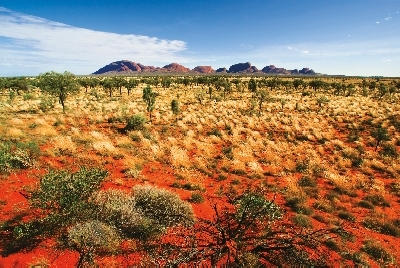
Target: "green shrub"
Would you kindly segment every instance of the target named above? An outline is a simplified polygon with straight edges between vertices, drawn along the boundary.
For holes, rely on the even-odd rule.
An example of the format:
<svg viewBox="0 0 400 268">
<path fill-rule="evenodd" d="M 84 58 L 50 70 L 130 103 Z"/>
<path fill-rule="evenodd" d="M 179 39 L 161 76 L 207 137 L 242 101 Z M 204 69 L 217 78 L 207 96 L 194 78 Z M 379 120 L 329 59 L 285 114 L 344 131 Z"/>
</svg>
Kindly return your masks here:
<svg viewBox="0 0 400 268">
<path fill-rule="evenodd" d="M 236 175 L 243 176 L 247 174 L 247 172 L 245 170 L 241 169 L 235 169 L 231 172 Z"/>
<path fill-rule="evenodd" d="M 349 221 L 354 222 L 356 218 L 355 217 L 351 212 L 347 211 L 339 211 L 338 213 L 338 217 L 341 219 Z"/>
<path fill-rule="evenodd" d="M 365 208 L 372 209 L 374 208 L 374 206 L 371 202 L 364 200 L 360 200 L 362 201 L 358 202 L 358 206 Z"/>
<path fill-rule="evenodd" d="M 389 143 L 385 143 L 384 145 L 383 143 L 382 149 L 380 153 L 384 156 L 393 157 L 397 157 L 399 155 L 397 149 L 393 144 Z"/>
<path fill-rule="evenodd" d="M 385 199 L 382 195 L 378 194 L 371 194 L 364 197 L 363 200 L 371 202 L 373 205 L 377 206 L 390 207 L 390 205 L 386 199 L 385 201 Z"/>
<path fill-rule="evenodd" d="M 190 190 L 192 191 L 197 190 L 201 190 L 201 188 L 198 184 L 186 183 L 184 184 L 180 187 L 186 190 Z"/>
<path fill-rule="evenodd" d="M 54 108 L 54 103 L 55 101 L 53 97 L 49 96 L 42 96 L 40 99 L 39 108 L 42 112 L 46 112 L 53 108 Z"/>
<path fill-rule="evenodd" d="M 134 114 L 136 115 L 133 115 L 127 119 L 127 123 L 124 129 L 125 131 L 142 130 L 144 129 L 144 125 L 147 121 L 147 120 L 143 115 L 139 114 Z"/>
<path fill-rule="evenodd" d="M 193 192 L 191 195 L 190 199 L 188 200 L 192 203 L 202 203 L 204 202 L 204 198 L 202 194 L 200 193 L 202 192 Z"/>
<path fill-rule="evenodd" d="M 103 253 L 116 252 L 120 243 L 121 243 L 121 239 L 116 229 L 106 224 L 96 220 L 86 222 L 82 223 L 78 223 L 69 228 L 67 235 L 68 245 L 76 250 L 81 254 L 78 263 L 78 267 L 80 267 L 79 264 L 87 263 L 92 264 L 94 263 L 94 258 L 95 254 Z"/>
<path fill-rule="evenodd" d="M 219 174 L 217 180 L 219 181 L 223 181 L 227 179 L 227 176 L 223 174 Z"/>
<path fill-rule="evenodd" d="M 57 224 L 64 226 L 69 222 L 73 222 L 77 220 L 81 220 L 88 217 L 87 213 L 90 208 L 90 204 L 87 202 L 93 193 L 100 189 L 101 184 L 109 172 L 95 168 L 82 168 L 77 172 L 73 173 L 66 171 L 59 170 L 50 172 L 41 178 L 39 187 L 31 192 L 31 197 L 30 202 L 33 207 L 52 212 L 52 216 L 54 215 L 57 220 Z"/>
<path fill-rule="evenodd" d="M 340 250 L 340 246 L 338 245 L 337 241 L 331 238 L 326 240 L 325 239 L 324 243 L 327 247 L 337 252 Z"/>
<path fill-rule="evenodd" d="M 35 166 L 35 160 L 40 154 L 40 150 L 38 146 L 35 142 L 23 143 L 19 142 L 15 143 L 9 142 L 0 143 L 0 174 L 9 174 L 12 170 L 17 169 L 25 169 L 30 168 Z"/>
<path fill-rule="evenodd" d="M 305 215 L 301 214 L 295 214 L 292 219 L 293 223 L 302 227 L 307 228 L 312 228 L 312 223 L 309 217 Z"/>
<path fill-rule="evenodd" d="M 207 132 L 207 135 L 210 136 L 214 135 L 214 136 L 218 137 L 222 137 L 222 135 L 219 129 L 215 128 Z"/>
<path fill-rule="evenodd" d="M 143 186 L 139 185 L 133 188 L 132 191 L 135 202 L 135 206 L 140 209 L 144 216 L 154 221 L 160 225 L 167 227 L 177 225 L 182 225 L 186 226 L 191 225 L 194 223 L 195 216 L 192 207 L 188 203 L 181 200 L 178 195 L 162 189 L 146 185 Z"/>
<path fill-rule="evenodd" d="M 296 164 L 296 171 L 299 172 L 303 173 L 307 171 L 309 167 L 309 166 L 308 162 L 302 161 L 298 161 Z"/>
<path fill-rule="evenodd" d="M 101 216 L 102 219 L 115 225 L 127 237 L 132 238 L 136 238 L 144 240 L 148 239 L 164 231 L 152 220 L 146 217 L 136 205 L 134 197 L 121 190 L 113 189 L 105 191 L 101 191 L 96 194 L 93 201 L 97 206 L 97 214 Z"/>
<path fill-rule="evenodd" d="M 365 227 L 373 230 L 380 233 L 390 235 L 396 237 L 400 237 L 400 229 L 395 225 L 396 224 L 391 222 L 381 221 L 375 218 L 371 218 L 369 217 L 365 219 L 362 222 Z"/>
<path fill-rule="evenodd" d="M 31 100 L 35 99 L 35 96 L 31 93 L 25 93 L 23 96 L 23 100 L 26 101 L 27 100 Z"/>
<path fill-rule="evenodd" d="M 394 258 L 386 249 L 382 247 L 378 241 L 371 240 L 367 240 L 364 244 L 362 248 L 363 251 L 373 258 L 373 259 L 381 264 L 392 264 L 396 263 Z"/>
<path fill-rule="evenodd" d="M 307 176 L 303 176 L 298 182 L 298 185 L 302 187 L 315 187 L 317 184 L 315 180 L 316 179 L 313 179 Z"/>
<path fill-rule="evenodd" d="M 223 155 L 229 159 L 229 160 L 233 160 L 234 159 L 233 150 L 232 146 L 227 146 L 229 147 L 223 147 L 222 150 Z"/>
</svg>

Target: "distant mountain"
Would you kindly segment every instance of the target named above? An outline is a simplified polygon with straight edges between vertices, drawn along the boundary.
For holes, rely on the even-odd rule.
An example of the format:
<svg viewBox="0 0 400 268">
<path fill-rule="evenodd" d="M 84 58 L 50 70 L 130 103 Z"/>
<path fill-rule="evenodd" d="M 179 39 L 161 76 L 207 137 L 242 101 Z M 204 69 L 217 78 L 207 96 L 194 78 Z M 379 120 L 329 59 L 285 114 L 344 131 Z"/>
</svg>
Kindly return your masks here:
<svg viewBox="0 0 400 268">
<path fill-rule="evenodd" d="M 252 64 L 248 62 L 244 63 L 239 63 L 232 65 L 229 69 L 223 68 L 225 67 L 215 70 L 210 66 L 198 66 L 191 70 L 177 63 L 173 63 L 166 65 L 163 67 L 146 66 L 141 64 L 126 60 L 121 60 L 109 64 L 101 68 L 92 74 L 115 74 L 122 73 L 120 74 L 139 73 L 153 72 L 156 73 L 203 73 L 207 74 L 214 73 L 259 73 L 286 75 L 314 75 L 318 74 L 311 69 L 307 68 L 303 68 L 300 70 L 296 69 L 292 70 L 287 70 L 283 68 L 278 68 L 273 65 L 267 66 L 260 70 L 256 67 L 251 65 Z"/>
</svg>

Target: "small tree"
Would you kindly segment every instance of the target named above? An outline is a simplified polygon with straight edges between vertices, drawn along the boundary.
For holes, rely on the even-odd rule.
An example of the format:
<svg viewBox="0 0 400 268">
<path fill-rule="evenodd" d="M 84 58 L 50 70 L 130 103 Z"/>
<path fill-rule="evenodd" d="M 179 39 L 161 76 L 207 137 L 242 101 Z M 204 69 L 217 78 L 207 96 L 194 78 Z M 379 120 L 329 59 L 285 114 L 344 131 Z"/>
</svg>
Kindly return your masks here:
<svg viewBox="0 0 400 268">
<path fill-rule="evenodd" d="M 257 90 L 257 83 L 254 78 L 251 78 L 248 83 L 248 90 L 253 93 L 255 93 Z"/>
<path fill-rule="evenodd" d="M 325 104 L 329 102 L 329 99 L 325 96 L 321 96 L 316 99 L 318 100 L 316 100 L 319 107 L 321 109 L 323 104 Z"/>
<path fill-rule="evenodd" d="M 147 112 L 149 112 L 150 118 L 150 122 L 152 119 L 152 111 L 154 110 L 155 106 L 156 97 L 160 94 L 157 93 L 152 91 L 152 88 L 148 85 L 143 89 L 143 93 L 142 97 L 145 102 L 146 102 L 147 108 Z"/>
<path fill-rule="evenodd" d="M 258 102 L 259 108 L 259 115 L 261 115 L 262 108 L 262 104 L 270 98 L 268 92 L 264 90 L 260 90 L 256 92 L 255 96 Z"/>
<path fill-rule="evenodd" d="M 77 267 L 85 267 L 84 264 L 95 264 L 94 257 L 99 254 L 104 253 L 116 252 L 120 243 L 121 243 L 121 239 L 116 229 L 106 224 L 96 220 L 91 220 L 84 223 L 78 223 L 73 226 L 68 230 L 67 237 L 67 242 L 68 246 L 76 250 L 80 255 L 77 265 Z"/>
<path fill-rule="evenodd" d="M 300 79 L 294 79 L 293 84 L 293 85 L 296 91 L 297 90 L 300 88 L 303 88 L 305 84 L 304 80 Z"/>
<path fill-rule="evenodd" d="M 65 113 L 65 101 L 69 95 L 77 94 L 80 90 L 79 85 L 76 79 L 75 75 L 69 72 L 64 72 L 63 74 L 52 71 L 51 72 L 47 72 L 43 74 L 39 75 L 38 80 L 40 81 L 38 83 L 41 90 L 53 96 L 58 97 L 60 103 L 63 109 L 63 113 Z"/>
<path fill-rule="evenodd" d="M 371 136 L 375 138 L 376 142 L 375 151 L 376 151 L 378 147 L 381 143 L 383 141 L 389 141 L 390 139 L 390 137 L 388 133 L 387 129 L 380 127 L 375 130 L 371 132 Z"/>
<path fill-rule="evenodd" d="M 109 78 L 107 78 L 103 80 L 102 79 L 101 84 L 104 90 L 108 91 L 110 99 L 112 96 L 113 91 L 116 86 L 114 82 L 115 81 Z"/>
<path fill-rule="evenodd" d="M 131 90 L 135 88 L 139 85 L 139 81 L 135 79 L 131 78 L 126 84 L 125 87 L 127 88 L 128 96 L 130 95 Z"/>
<path fill-rule="evenodd" d="M 232 190 L 225 193 L 224 201 L 212 205 L 213 213 L 211 218 L 204 219 L 200 218 L 193 227 L 192 241 L 186 233 L 186 239 L 182 239 L 177 242 L 164 245 L 160 243 L 159 247 L 175 248 L 175 252 L 179 252 L 180 257 L 176 259 L 172 253 L 169 259 L 172 260 L 171 266 L 180 264 L 191 265 L 204 261 L 209 263 L 211 267 L 248 267 L 250 262 L 255 265 L 251 267 L 260 267 L 276 265 L 288 266 L 293 265 L 326 265 L 327 254 L 322 246 L 326 239 L 334 237 L 336 233 L 344 230 L 340 227 L 330 229 L 308 230 L 296 225 L 282 221 L 283 211 L 275 202 L 265 198 L 265 194 L 261 189 L 253 190 L 248 190 L 240 194 Z"/>
<path fill-rule="evenodd" d="M 288 100 L 284 98 L 281 98 L 279 101 L 281 105 L 282 111 L 284 108 L 284 107 Z"/>
<path fill-rule="evenodd" d="M 143 130 L 144 128 L 144 124 L 145 124 L 147 120 L 146 119 L 143 115 L 139 114 L 134 114 L 136 115 L 133 115 L 127 119 L 127 124 L 124 129 L 126 131 L 139 130 Z"/>
<path fill-rule="evenodd" d="M 171 101 L 171 109 L 173 113 L 176 117 L 175 121 L 177 121 L 178 120 L 177 115 L 178 115 L 180 110 L 179 109 L 179 104 L 178 100 L 175 99 Z"/>
</svg>

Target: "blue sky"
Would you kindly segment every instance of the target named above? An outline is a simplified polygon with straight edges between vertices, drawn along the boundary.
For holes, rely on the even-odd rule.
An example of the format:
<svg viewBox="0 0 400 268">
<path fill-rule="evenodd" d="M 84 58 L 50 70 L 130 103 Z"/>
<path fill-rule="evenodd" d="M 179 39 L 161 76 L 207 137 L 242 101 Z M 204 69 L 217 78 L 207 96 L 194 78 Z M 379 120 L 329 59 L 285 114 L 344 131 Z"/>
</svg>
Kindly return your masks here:
<svg viewBox="0 0 400 268">
<path fill-rule="evenodd" d="M 0 5 L 0 76 L 34 75 L 51 70 L 62 72 L 67 70 L 77 74 L 89 74 L 111 62 L 124 59 L 148 65 L 160 66 L 176 62 L 190 68 L 200 65 L 211 65 L 214 69 L 248 61 L 260 69 L 270 64 L 288 69 L 308 67 L 318 72 L 327 74 L 400 76 L 400 0 L 288 0 L 284 1 L 252 0 L 221 0 L 117 1 L 59 1 L 1 0 Z"/>
</svg>

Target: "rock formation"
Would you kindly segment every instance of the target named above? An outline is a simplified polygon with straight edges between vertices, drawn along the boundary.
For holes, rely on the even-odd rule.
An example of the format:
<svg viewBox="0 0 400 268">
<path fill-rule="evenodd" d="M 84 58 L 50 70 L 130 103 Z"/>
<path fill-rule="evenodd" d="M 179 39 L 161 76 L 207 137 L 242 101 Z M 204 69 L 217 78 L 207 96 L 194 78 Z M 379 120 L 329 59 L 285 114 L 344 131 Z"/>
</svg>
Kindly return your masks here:
<svg viewBox="0 0 400 268">
<path fill-rule="evenodd" d="M 193 72 L 200 73 L 213 73 L 216 71 L 210 66 L 198 66 L 193 69 L 192 70 Z"/>
<path fill-rule="evenodd" d="M 228 72 L 231 73 L 252 73 L 260 71 L 256 68 L 257 67 L 251 65 L 251 63 L 247 62 L 245 63 L 241 63 L 235 64 L 231 66 L 230 67 Z"/>
<path fill-rule="evenodd" d="M 226 68 L 224 67 L 220 68 L 219 68 L 215 71 L 218 73 L 227 73 L 228 72 Z"/>
<path fill-rule="evenodd" d="M 109 64 L 101 68 L 92 74 L 97 74 L 136 73 L 148 72 L 163 73 L 202 73 L 206 74 L 217 73 L 264 73 L 268 74 L 289 75 L 317 75 L 312 69 L 307 68 L 303 68 L 300 70 L 296 69 L 292 70 L 287 70 L 283 68 L 278 68 L 273 65 L 265 66 L 261 71 L 256 68 L 258 67 L 252 66 L 250 62 L 242 63 L 238 63 L 231 66 L 228 71 L 226 68 L 220 68 L 215 70 L 210 66 L 198 66 L 191 70 L 177 63 L 173 63 L 166 65 L 163 67 L 146 66 L 139 63 L 134 62 L 126 60 L 121 60 Z"/>
<path fill-rule="evenodd" d="M 161 69 L 164 69 L 168 71 L 169 72 L 181 73 L 185 73 L 190 72 L 190 69 L 183 66 L 179 64 L 175 63 L 171 63 L 171 64 L 166 65 Z"/>
<path fill-rule="evenodd" d="M 145 66 L 141 64 L 126 60 L 121 60 L 123 61 L 117 61 L 109 64 L 101 68 L 97 71 L 92 74 L 96 74 L 115 73 L 121 73 L 140 72 L 153 72 L 158 70 L 160 68 L 158 68 L 151 66 Z"/>
</svg>

